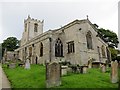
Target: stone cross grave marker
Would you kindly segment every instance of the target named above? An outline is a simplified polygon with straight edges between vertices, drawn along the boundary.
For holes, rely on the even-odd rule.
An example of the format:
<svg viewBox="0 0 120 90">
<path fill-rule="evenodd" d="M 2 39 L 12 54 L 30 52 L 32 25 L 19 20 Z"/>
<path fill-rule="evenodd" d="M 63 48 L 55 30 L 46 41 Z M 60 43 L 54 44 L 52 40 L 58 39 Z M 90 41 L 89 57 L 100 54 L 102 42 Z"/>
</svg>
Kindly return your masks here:
<svg viewBox="0 0 120 90">
<path fill-rule="evenodd" d="M 118 81 L 118 65 L 117 60 L 113 61 L 111 63 L 111 82 L 113 83 L 117 83 Z"/>
<path fill-rule="evenodd" d="M 48 88 L 57 86 L 61 85 L 61 68 L 59 63 L 55 62 L 50 62 L 52 63 L 46 64 L 46 87 Z"/>
</svg>

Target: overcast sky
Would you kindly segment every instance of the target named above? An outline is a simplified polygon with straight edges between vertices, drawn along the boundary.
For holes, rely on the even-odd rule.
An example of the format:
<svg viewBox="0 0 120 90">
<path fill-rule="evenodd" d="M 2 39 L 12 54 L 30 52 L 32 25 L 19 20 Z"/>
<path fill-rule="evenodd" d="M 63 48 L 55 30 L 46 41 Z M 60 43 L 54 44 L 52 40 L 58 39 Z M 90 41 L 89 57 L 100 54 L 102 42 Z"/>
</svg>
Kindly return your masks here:
<svg viewBox="0 0 120 90">
<path fill-rule="evenodd" d="M 1 43 L 8 37 L 13 36 L 19 38 L 17 39 L 21 39 L 23 30 L 24 30 L 24 19 L 26 19 L 29 14 L 31 18 L 42 20 L 44 19 L 44 31 L 46 31 L 50 29 L 54 29 L 59 28 L 64 25 L 69 23 L 74 20 L 77 19 L 81 20 L 82 19 L 86 19 L 86 15 L 90 16 L 89 17 L 89 20 L 93 23 L 95 23 L 100 27 L 114 31 L 116 33 L 118 33 L 118 1 L 120 0 L 59 0 L 61 1 L 55 0 L 43 0 L 45 1 L 39 0 L 31 0 L 25 2 L 25 0 L 19 0 L 19 2 L 15 2 L 15 0 L 4 0 L 4 1 L 0 3 L 0 43 Z"/>
</svg>

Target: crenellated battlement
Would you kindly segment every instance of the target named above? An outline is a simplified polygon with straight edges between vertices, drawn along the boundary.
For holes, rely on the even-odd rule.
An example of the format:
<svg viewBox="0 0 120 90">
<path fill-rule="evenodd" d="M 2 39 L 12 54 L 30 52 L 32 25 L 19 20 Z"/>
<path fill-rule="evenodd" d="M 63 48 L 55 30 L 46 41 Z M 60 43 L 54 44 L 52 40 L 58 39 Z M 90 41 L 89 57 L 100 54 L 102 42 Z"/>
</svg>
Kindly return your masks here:
<svg viewBox="0 0 120 90">
<path fill-rule="evenodd" d="M 24 23 L 26 23 L 28 21 L 32 21 L 38 23 L 44 23 L 44 20 L 40 20 L 29 17 L 31 16 L 29 14 L 27 19 L 24 19 Z"/>
</svg>

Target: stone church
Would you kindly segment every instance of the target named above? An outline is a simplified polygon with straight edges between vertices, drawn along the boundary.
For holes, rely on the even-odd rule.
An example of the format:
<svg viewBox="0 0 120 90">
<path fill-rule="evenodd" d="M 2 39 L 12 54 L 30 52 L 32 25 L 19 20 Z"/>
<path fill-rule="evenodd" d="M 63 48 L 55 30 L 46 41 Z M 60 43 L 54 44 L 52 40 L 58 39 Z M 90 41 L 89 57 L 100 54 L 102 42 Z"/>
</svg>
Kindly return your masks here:
<svg viewBox="0 0 120 90">
<path fill-rule="evenodd" d="M 111 60 L 111 55 L 107 45 L 98 35 L 97 30 L 94 25 L 90 22 L 88 18 L 87 19 L 79 20 L 75 20 L 60 28 L 53 30 L 49 30 L 43 33 L 43 27 L 44 21 L 39 21 L 41 20 L 34 19 L 29 16 L 28 17 L 25 21 L 24 19 L 24 30 L 19 48 L 14 51 L 16 51 L 19 58 L 19 59 L 25 61 L 27 57 L 28 58 L 30 59 L 30 63 L 33 64 L 43 64 L 48 63 L 54 61 L 58 61 L 58 62 L 62 60 L 70 62 L 72 64 L 76 64 L 82 66 L 82 65 L 86 65 L 90 62 L 88 61 L 92 61 L 92 63 L 106 63 L 106 62 Z"/>
</svg>

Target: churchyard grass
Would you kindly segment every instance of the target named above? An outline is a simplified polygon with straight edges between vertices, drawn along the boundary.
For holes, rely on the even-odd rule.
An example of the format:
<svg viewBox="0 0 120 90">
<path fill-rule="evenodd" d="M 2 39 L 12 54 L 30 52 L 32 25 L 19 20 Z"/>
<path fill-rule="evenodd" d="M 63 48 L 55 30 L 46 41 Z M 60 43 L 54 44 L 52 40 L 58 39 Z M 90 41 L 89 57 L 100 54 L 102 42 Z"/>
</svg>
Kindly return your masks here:
<svg viewBox="0 0 120 90">
<path fill-rule="evenodd" d="M 117 88 L 118 86 L 118 84 L 112 84 L 110 80 L 110 73 L 109 69 L 106 73 L 99 72 L 101 71 L 98 69 L 96 69 L 92 68 L 94 69 L 89 69 L 87 74 L 77 74 L 69 73 L 68 75 L 64 76 L 62 76 L 62 82 L 61 86 L 57 87 L 54 88 Z M 4 70 L 6 74 L 7 75 L 9 80 L 10 80 L 12 88 L 45 88 L 45 66 L 39 65 L 31 65 L 31 69 L 29 70 L 27 70 L 22 67 L 18 67 L 14 69 L 11 69 L 7 68 L 4 64 L 3 66 Z"/>
<path fill-rule="evenodd" d="M 89 69 L 88 73 L 86 74 L 71 74 L 68 76 L 63 77 L 63 82 L 61 86 L 60 85 L 61 88 L 66 87 L 73 88 L 71 87 L 78 88 L 76 87 L 85 88 L 117 88 L 118 86 L 118 84 L 112 84 L 110 80 L 110 71 L 108 71 L 105 73 L 101 73 L 99 69 L 98 69 L 92 68 L 94 69 Z M 68 85 L 69 83 L 69 87 Z"/>
<path fill-rule="evenodd" d="M 9 80 L 11 83 L 12 88 L 40 88 L 45 87 L 45 67 L 40 65 L 31 65 L 31 69 L 29 70 L 23 68 L 25 67 L 18 67 L 14 69 L 8 69 L 4 64 L 3 66 L 4 70 L 6 74 L 7 75 Z"/>
</svg>

